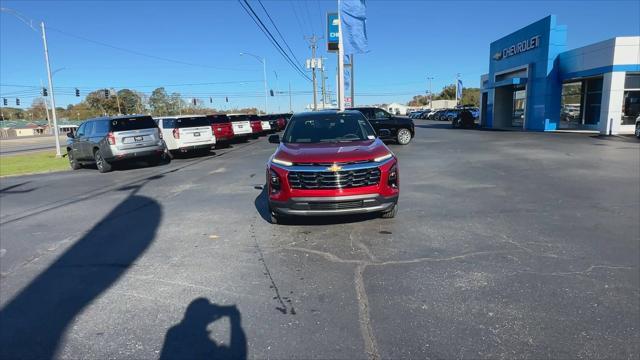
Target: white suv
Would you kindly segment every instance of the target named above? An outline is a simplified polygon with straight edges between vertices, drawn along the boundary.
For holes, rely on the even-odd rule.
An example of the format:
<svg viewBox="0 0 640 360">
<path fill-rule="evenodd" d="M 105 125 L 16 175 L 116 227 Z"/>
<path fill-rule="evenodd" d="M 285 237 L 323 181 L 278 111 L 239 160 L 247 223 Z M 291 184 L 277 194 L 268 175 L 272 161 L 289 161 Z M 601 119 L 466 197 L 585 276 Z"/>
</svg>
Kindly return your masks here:
<svg viewBox="0 0 640 360">
<path fill-rule="evenodd" d="M 211 126 L 210 121 L 206 116 L 188 115 L 186 116 L 175 116 L 154 118 L 156 121 L 161 131 L 168 150 L 173 153 L 181 152 L 196 151 L 208 152 L 216 143 L 216 139 Z"/>
</svg>

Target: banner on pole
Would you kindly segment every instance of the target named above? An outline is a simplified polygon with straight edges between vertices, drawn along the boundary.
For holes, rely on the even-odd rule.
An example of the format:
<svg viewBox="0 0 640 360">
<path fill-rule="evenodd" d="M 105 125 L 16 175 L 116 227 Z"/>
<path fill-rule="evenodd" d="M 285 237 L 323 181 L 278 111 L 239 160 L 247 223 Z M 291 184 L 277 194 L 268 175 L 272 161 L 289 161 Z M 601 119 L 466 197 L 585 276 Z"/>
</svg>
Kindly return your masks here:
<svg viewBox="0 0 640 360">
<path fill-rule="evenodd" d="M 345 54 L 364 53 L 368 52 L 368 41 L 366 29 L 366 0 L 340 0 L 340 30 L 342 33 L 342 38 Z"/>
<path fill-rule="evenodd" d="M 352 100 L 350 96 L 351 92 L 351 70 L 350 66 L 345 66 L 344 69 L 344 94 L 345 107 L 351 107 L 352 105 Z"/>
<path fill-rule="evenodd" d="M 459 78 L 457 81 L 457 90 L 456 99 L 462 99 L 462 94 L 463 84 L 461 80 Z"/>
<path fill-rule="evenodd" d="M 327 52 L 337 52 L 339 45 L 339 18 L 338 13 L 328 13 L 327 16 Z"/>
</svg>

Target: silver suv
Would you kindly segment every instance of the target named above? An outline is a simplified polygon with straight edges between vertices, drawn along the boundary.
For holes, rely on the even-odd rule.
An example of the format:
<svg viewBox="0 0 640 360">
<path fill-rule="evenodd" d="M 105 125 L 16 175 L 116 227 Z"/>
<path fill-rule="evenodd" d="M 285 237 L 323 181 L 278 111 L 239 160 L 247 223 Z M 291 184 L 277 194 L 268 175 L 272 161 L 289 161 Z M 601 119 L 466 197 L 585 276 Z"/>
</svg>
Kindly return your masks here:
<svg viewBox="0 0 640 360">
<path fill-rule="evenodd" d="M 84 163 L 95 163 L 101 174 L 112 170 L 112 163 L 125 160 L 138 159 L 144 160 L 153 165 L 160 163 L 164 159 L 165 147 L 161 133 L 152 117 L 141 115 L 105 117 L 90 119 L 82 123 L 78 128 L 75 134 L 68 133 L 67 152 L 71 168 L 75 170 L 81 168 Z"/>
</svg>

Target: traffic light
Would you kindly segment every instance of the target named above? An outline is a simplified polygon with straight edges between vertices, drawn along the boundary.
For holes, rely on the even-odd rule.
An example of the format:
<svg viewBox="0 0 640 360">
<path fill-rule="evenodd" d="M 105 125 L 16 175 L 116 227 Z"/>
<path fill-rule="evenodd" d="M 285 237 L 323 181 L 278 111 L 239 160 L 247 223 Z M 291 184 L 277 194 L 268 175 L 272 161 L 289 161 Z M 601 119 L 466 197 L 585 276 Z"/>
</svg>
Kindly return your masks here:
<svg viewBox="0 0 640 360">
<path fill-rule="evenodd" d="M 43 86 L 42 91 L 42 96 L 46 96 L 44 97 L 48 96 L 48 92 L 45 86 L 44 88 Z"/>
<path fill-rule="evenodd" d="M 80 96 L 80 92 L 78 88 L 76 88 L 75 91 L 75 96 L 78 97 Z"/>
<path fill-rule="evenodd" d="M 5 98 L 3 98 L 3 106 L 7 106 L 8 104 L 8 100 Z"/>
<path fill-rule="evenodd" d="M 16 98 L 16 106 L 20 106 L 20 99 L 18 98 Z"/>
<path fill-rule="evenodd" d="M 213 100 L 211 96 L 210 99 L 210 103 L 213 103 Z"/>
<path fill-rule="evenodd" d="M 196 106 L 197 104 L 197 100 L 198 99 L 194 98 L 192 100 L 193 105 Z"/>
<path fill-rule="evenodd" d="M 228 103 L 229 101 L 228 97 L 225 97 L 226 102 Z"/>
<path fill-rule="evenodd" d="M 273 97 L 274 96 L 274 92 L 271 88 L 270 92 L 270 96 Z"/>
<path fill-rule="evenodd" d="M 110 93 L 109 89 L 104 89 L 104 94 L 105 98 L 109 98 Z"/>
</svg>

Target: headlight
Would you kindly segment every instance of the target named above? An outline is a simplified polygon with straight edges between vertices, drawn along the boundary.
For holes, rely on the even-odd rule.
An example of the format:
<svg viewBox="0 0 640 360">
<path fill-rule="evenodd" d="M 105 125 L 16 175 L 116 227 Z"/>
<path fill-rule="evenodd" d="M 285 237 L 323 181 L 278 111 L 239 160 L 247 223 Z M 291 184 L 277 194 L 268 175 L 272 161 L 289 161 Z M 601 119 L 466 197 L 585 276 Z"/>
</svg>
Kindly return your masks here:
<svg viewBox="0 0 640 360">
<path fill-rule="evenodd" d="M 375 158 L 374 157 L 374 162 L 381 162 L 390 158 L 393 156 L 391 153 L 388 153 L 388 154 Z"/>
<path fill-rule="evenodd" d="M 280 188 L 281 184 L 279 175 L 274 171 L 270 169 L 269 176 L 269 181 L 270 187 L 272 192 L 277 192 Z"/>
<path fill-rule="evenodd" d="M 292 162 L 281 160 L 273 157 L 272 162 L 279 165 L 288 166 L 292 166 L 293 164 Z"/>
<path fill-rule="evenodd" d="M 388 185 L 392 187 L 393 188 L 397 188 L 398 186 L 398 176 L 397 165 L 394 164 L 389 171 L 388 176 Z"/>
</svg>

